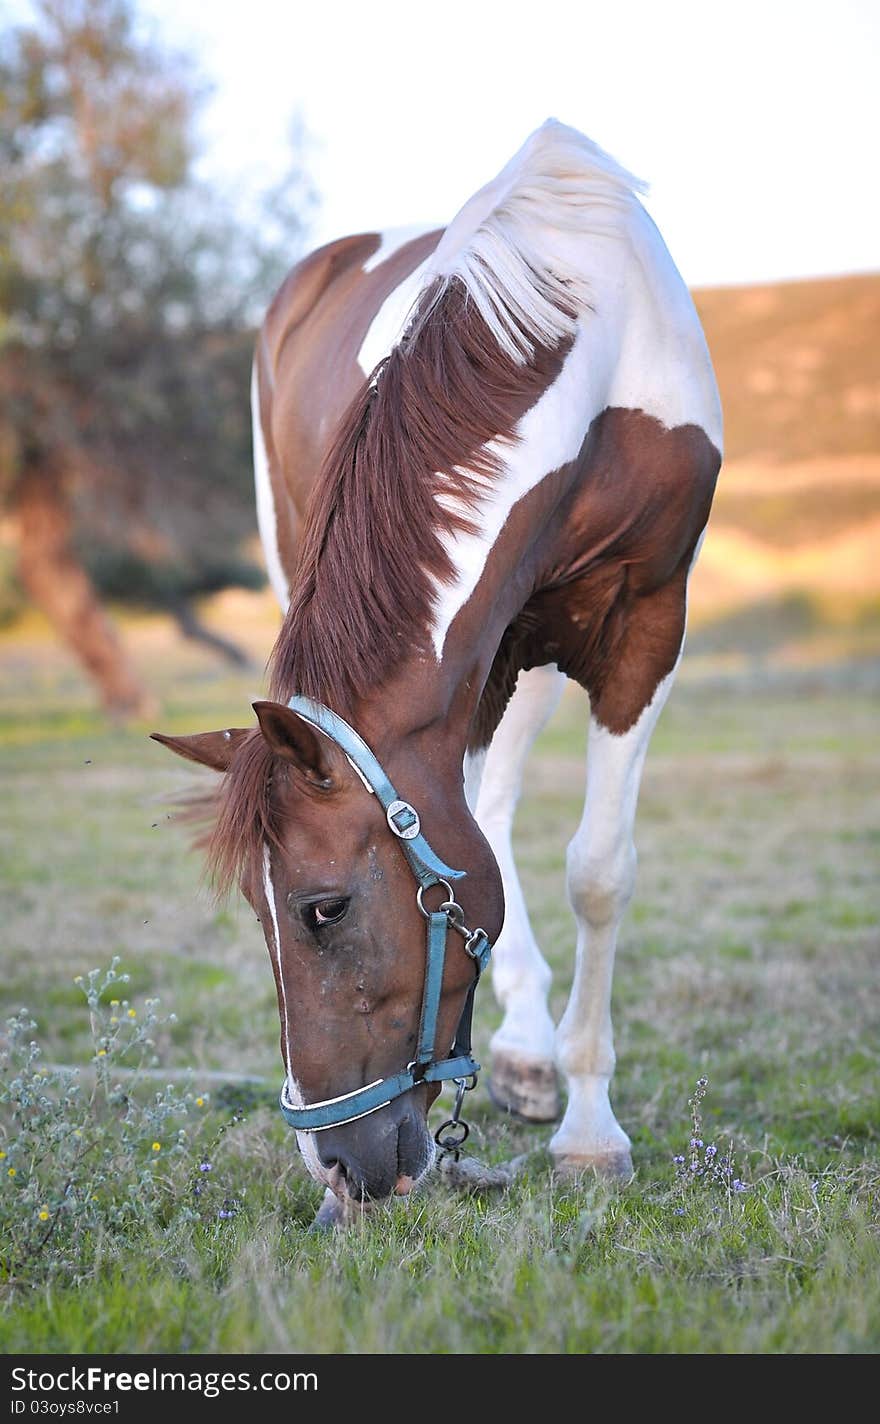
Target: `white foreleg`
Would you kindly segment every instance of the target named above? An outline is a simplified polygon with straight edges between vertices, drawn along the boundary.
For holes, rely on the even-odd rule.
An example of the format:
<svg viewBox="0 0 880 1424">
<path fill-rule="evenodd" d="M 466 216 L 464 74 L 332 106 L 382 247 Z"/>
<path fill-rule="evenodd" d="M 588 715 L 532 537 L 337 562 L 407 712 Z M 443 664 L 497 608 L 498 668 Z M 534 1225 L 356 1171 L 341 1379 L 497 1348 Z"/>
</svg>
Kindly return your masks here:
<svg viewBox="0 0 880 1424">
<path fill-rule="evenodd" d="M 641 777 L 649 740 L 674 678 L 674 671 L 659 684 L 651 701 L 630 731 L 616 736 L 591 718 L 587 760 L 587 791 L 583 817 L 567 853 L 567 886 L 578 927 L 575 973 L 571 994 L 556 1036 L 557 1061 L 567 1080 L 568 1102 L 563 1120 L 549 1145 L 558 1167 L 569 1171 L 591 1166 L 606 1176 L 628 1178 L 632 1173 L 629 1139 L 617 1122 L 609 1102 L 609 1085 L 615 1065 L 610 1005 L 614 959 L 620 922 L 634 888 L 636 865 L 633 831 Z"/>
<path fill-rule="evenodd" d="M 499 1105 L 533 1121 L 552 1121 L 558 1114 L 559 1104 L 554 1055 L 555 1028 L 547 1004 L 551 973 L 533 934 L 513 854 L 512 831 L 514 815 L 521 791 L 524 763 L 536 737 L 557 706 L 566 679 L 553 665 L 522 673 L 484 761 L 475 816 L 492 849 L 502 875 L 505 900 L 504 928 L 493 950 L 493 988 L 505 1012 L 503 1021 L 492 1040 L 492 1096 Z"/>
</svg>

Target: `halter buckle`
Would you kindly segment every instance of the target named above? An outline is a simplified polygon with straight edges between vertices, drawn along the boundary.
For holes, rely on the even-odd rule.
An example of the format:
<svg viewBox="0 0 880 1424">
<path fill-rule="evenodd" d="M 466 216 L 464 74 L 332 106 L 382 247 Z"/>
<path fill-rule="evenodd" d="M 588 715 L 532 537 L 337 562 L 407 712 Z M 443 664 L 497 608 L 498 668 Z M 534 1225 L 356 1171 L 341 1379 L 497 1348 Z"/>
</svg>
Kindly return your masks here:
<svg viewBox="0 0 880 1424">
<path fill-rule="evenodd" d="M 390 829 L 394 835 L 405 841 L 412 840 L 420 834 L 420 818 L 414 807 L 409 803 L 401 799 L 394 799 L 387 808 L 386 817 Z"/>
</svg>

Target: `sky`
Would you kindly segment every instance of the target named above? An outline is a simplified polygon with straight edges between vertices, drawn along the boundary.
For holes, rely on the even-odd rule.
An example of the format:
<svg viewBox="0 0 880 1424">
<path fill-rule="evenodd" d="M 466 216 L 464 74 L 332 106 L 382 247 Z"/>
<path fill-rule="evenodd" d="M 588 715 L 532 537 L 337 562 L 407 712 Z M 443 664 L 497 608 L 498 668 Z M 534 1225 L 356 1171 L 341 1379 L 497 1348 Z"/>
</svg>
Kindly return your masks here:
<svg viewBox="0 0 880 1424">
<path fill-rule="evenodd" d="M 309 169 L 321 201 L 310 231 L 314 244 L 348 232 L 420 222 L 447 222 L 470 194 L 494 175 L 533 129 L 551 114 L 583 131 L 651 185 L 647 204 L 686 280 L 693 285 L 758 281 L 880 268 L 880 207 L 877 148 L 880 137 L 880 0 L 548 0 L 308 0 L 139 0 L 160 42 L 190 51 L 210 89 L 200 120 L 203 171 L 246 197 L 285 171 L 288 133 L 295 114 L 306 127 Z"/>
</svg>

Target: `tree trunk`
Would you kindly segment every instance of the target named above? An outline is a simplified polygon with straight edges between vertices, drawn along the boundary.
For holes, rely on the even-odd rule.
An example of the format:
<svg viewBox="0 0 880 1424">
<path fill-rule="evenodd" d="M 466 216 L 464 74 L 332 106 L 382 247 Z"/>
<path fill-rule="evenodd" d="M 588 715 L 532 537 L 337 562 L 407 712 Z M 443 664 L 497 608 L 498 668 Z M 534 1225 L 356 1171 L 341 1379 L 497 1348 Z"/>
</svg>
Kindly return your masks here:
<svg viewBox="0 0 880 1424">
<path fill-rule="evenodd" d="M 26 591 L 99 688 L 105 711 L 118 721 L 155 712 L 157 705 L 137 676 L 85 570 L 73 554 L 71 546 L 72 516 L 60 473 L 49 465 L 30 466 L 20 482 L 15 503 L 19 521 L 19 573 Z"/>
<path fill-rule="evenodd" d="M 198 642 L 216 652 L 226 661 L 237 668 L 253 670 L 255 666 L 247 654 L 232 641 L 217 634 L 200 621 L 190 601 L 180 598 L 169 605 L 170 611 L 184 637 L 193 641 Z"/>
</svg>

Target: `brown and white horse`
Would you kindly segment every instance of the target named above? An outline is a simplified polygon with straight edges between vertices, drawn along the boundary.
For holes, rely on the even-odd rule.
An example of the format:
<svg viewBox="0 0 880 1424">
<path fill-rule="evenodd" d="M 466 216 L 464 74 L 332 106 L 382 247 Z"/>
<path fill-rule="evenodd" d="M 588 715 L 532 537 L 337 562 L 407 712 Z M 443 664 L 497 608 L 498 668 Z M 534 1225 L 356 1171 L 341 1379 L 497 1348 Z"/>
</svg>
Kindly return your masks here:
<svg viewBox="0 0 880 1424">
<path fill-rule="evenodd" d="M 549 1146 L 559 1167 L 629 1176 L 631 1146 L 608 1101 L 615 1060 L 609 1004 L 618 927 L 634 885 L 633 821 L 647 744 L 674 679 L 685 632 L 687 581 L 705 528 L 721 459 L 721 411 L 708 351 L 689 295 L 628 174 L 584 136 L 552 120 L 535 132 L 499 175 L 471 198 L 444 231 L 348 237 L 317 250 L 293 270 L 272 303 L 258 340 L 253 380 L 257 510 L 271 580 L 285 614 L 271 664 L 271 701 L 256 702 L 257 726 L 161 740 L 175 751 L 224 773 L 209 855 L 221 882 L 237 878 L 264 927 L 277 984 L 287 1101 L 303 1105 L 334 1098 L 397 1072 L 414 1057 L 425 971 L 424 929 L 404 856 L 349 758 L 286 705 L 295 693 L 318 701 L 346 719 L 368 743 L 443 860 L 468 872 L 455 891 L 467 919 L 495 939 L 493 983 L 505 1017 L 492 1042 L 491 1093 L 500 1105 L 536 1122 L 558 1117 L 557 1068 L 566 1079 L 566 1107 Z M 511 850 L 511 828 L 525 757 L 570 677 L 590 694 L 585 814 L 567 852 L 567 885 L 578 928 L 571 999 L 557 1027 L 547 1009 L 550 972 L 531 929 Z M 439 1086 L 421 1083 L 374 1113 L 298 1139 L 311 1174 L 342 1200 L 407 1192 L 433 1161 L 426 1114 Z M 437 1037 L 445 1052 L 452 1041 L 474 971 L 457 940 L 447 951 Z"/>
</svg>

